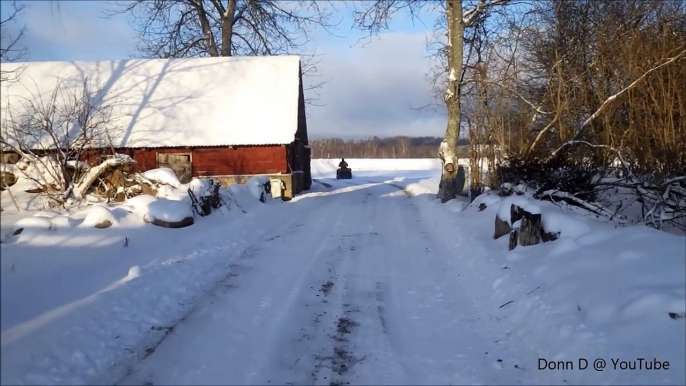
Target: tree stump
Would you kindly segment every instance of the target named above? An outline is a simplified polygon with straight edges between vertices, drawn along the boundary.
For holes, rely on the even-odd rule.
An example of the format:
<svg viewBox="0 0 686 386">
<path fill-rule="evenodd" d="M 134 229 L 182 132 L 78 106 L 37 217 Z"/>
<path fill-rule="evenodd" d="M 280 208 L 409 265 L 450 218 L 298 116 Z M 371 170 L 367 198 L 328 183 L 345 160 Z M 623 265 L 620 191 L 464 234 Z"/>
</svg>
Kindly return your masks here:
<svg viewBox="0 0 686 386">
<path fill-rule="evenodd" d="M 495 228 L 494 239 L 497 239 L 511 232 L 511 230 L 510 223 L 504 220 L 502 220 L 496 213 L 495 222 Z"/>
<path fill-rule="evenodd" d="M 533 214 L 526 211 L 522 211 L 523 215 L 521 222 L 521 227 L 519 231 L 519 244 L 522 246 L 526 246 L 539 244 L 541 241 L 541 214 Z"/>
<path fill-rule="evenodd" d="M 512 224 L 513 224 L 522 219 L 524 215 L 524 210 L 520 207 L 514 204 L 512 204 L 510 210 L 510 220 Z"/>
<path fill-rule="evenodd" d="M 508 250 L 510 251 L 514 249 L 517 245 L 517 242 L 519 234 L 519 230 L 518 229 L 514 229 L 510 232 Z"/>
<path fill-rule="evenodd" d="M 547 242 L 556 240 L 560 237 L 560 232 L 549 232 L 545 230 L 542 224 L 541 225 L 541 239 L 543 242 Z"/>
</svg>

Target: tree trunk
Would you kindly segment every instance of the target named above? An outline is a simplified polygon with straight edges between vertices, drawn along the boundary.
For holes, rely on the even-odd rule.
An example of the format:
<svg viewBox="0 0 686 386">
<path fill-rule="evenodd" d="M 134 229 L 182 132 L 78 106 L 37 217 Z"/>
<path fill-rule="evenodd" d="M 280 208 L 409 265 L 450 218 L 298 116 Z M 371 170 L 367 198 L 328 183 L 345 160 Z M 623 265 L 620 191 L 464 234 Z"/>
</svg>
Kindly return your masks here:
<svg viewBox="0 0 686 386">
<path fill-rule="evenodd" d="M 218 57 L 219 55 L 216 44 L 213 31 L 210 22 L 208 15 L 201 0 L 194 0 L 190 2 L 196 10 L 199 20 L 204 36 L 209 55 L 212 57 Z"/>
<path fill-rule="evenodd" d="M 232 56 L 231 45 L 231 41 L 233 33 L 233 29 L 234 19 L 236 8 L 236 0 L 229 0 L 227 9 L 225 15 L 222 15 L 222 37 L 221 56 L 228 57 Z"/>
<path fill-rule="evenodd" d="M 447 0 L 448 36 L 448 67 L 449 71 L 448 84 L 445 96 L 445 101 L 448 112 L 448 120 L 445 137 L 441 145 L 440 153 L 443 166 L 441 180 L 439 187 L 439 197 L 443 203 L 456 198 L 458 193 L 456 181 L 457 173 L 457 156 L 456 152 L 460 130 L 460 78 L 462 73 L 463 57 L 463 36 L 464 26 L 463 19 L 462 0 Z"/>
<path fill-rule="evenodd" d="M 509 235 L 508 250 L 510 251 L 516 248 L 519 235 L 519 229 L 512 229 Z"/>
<path fill-rule="evenodd" d="M 519 244 L 522 246 L 538 245 L 541 240 L 541 228 L 542 218 L 540 213 L 536 214 L 523 211 L 523 213 L 519 235 Z"/>
</svg>

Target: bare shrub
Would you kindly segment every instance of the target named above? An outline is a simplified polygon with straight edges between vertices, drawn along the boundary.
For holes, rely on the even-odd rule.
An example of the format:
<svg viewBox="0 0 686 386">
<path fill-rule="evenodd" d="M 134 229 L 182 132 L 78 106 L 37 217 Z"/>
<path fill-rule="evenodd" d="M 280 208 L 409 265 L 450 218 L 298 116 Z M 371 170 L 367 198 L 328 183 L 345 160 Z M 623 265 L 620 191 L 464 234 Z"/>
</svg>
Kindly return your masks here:
<svg viewBox="0 0 686 386">
<path fill-rule="evenodd" d="M 75 79 L 59 79 L 51 93 L 45 97 L 34 83 L 36 92 L 30 91 L 28 97 L 8 98 L 12 101 L 3 107 L 5 118 L 2 124 L 0 136 L 0 145 L 7 151 L 21 155 L 21 160 L 18 165 L 23 177 L 34 182 L 47 195 L 56 202 L 63 203 L 70 197 L 79 198 L 84 194 L 84 188 L 81 184 L 88 182 L 89 172 L 88 156 L 90 151 L 93 155 L 107 148 L 113 153 L 112 139 L 119 129 L 111 115 L 111 107 L 102 103 L 102 90 L 90 90 L 88 78 L 84 80 L 81 87 L 74 87 Z M 119 156 L 118 160 L 109 162 L 131 162 Z"/>
</svg>

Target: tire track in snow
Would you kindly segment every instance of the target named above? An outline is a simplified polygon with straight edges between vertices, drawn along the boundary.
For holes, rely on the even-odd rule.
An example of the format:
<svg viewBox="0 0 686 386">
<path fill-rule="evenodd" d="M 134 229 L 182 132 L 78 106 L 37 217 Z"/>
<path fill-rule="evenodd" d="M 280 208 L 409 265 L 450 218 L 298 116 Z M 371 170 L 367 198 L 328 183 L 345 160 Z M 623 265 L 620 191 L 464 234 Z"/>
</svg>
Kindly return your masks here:
<svg viewBox="0 0 686 386">
<path fill-rule="evenodd" d="M 111 373 L 117 373 L 122 375 L 115 378 L 120 382 L 126 379 L 132 375 L 139 364 L 155 353 L 158 348 L 175 332 L 178 325 L 182 324 L 198 310 L 200 305 L 209 299 L 209 303 L 212 305 L 219 292 L 226 294 L 229 290 L 237 287 L 230 282 L 240 274 L 245 272 L 249 269 L 240 263 L 259 255 L 259 240 L 269 234 L 278 233 L 284 233 L 276 229 L 292 229 L 291 225 L 299 220 L 294 218 L 285 224 L 276 224 L 261 230 L 255 238 L 255 242 L 247 244 L 239 255 L 225 263 L 224 268 L 227 271 L 225 276 L 220 279 L 209 288 L 205 290 L 201 296 L 187 304 L 187 308 L 184 314 L 167 326 L 151 326 L 150 333 L 157 336 L 152 335 L 147 339 L 148 343 L 142 349 L 137 361 L 127 364 L 124 368 L 110 370 Z M 300 227 L 298 223 L 295 228 Z"/>
<path fill-rule="evenodd" d="M 263 243 L 255 245 L 252 253 L 238 267 L 243 271 L 226 282 L 236 288 L 224 288 L 225 294 L 217 293 L 214 305 L 207 304 L 184 323 L 144 362 L 141 370 L 127 381 L 139 384 L 146 380 L 157 383 L 274 384 L 381 384 L 513 383 L 522 378 L 520 373 L 497 369 L 492 356 L 500 347 L 479 320 L 479 309 L 459 281 L 459 272 L 446 259 L 459 258 L 444 240 L 435 240 L 412 200 L 390 184 L 374 183 L 319 193 L 299 202 L 299 222 L 290 221 Z"/>
<path fill-rule="evenodd" d="M 318 352 L 315 356 L 316 364 L 310 381 L 314 384 L 321 382 L 332 384 L 343 384 L 340 378 L 364 358 L 355 357 L 349 344 L 349 336 L 357 331 L 360 325 L 354 318 L 354 314 L 360 311 L 350 300 L 351 289 L 350 278 L 350 273 L 347 268 L 350 257 L 359 247 L 364 236 L 361 232 L 347 235 L 342 235 L 337 257 L 333 264 L 334 277 L 330 278 L 334 288 L 332 301 L 324 301 L 330 305 L 328 313 L 334 317 L 329 318 L 325 336 L 320 336 L 320 346 Z M 361 203 L 368 204 L 366 194 Z"/>
<path fill-rule="evenodd" d="M 325 284 L 329 286 L 330 290 L 321 302 L 325 310 L 314 312 L 314 321 L 315 335 L 312 339 L 311 355 L 314 360 L 310 376 L 306 383 L 311 384 L 328 384 L 337 383 L 333 377 L 347 372 L 357 359 L 351 355 L 345 343 L 348 335 L 359 325 L 348 317 L 350 304 L 345 303 L 345 295 L 347 288 L 346 260 L 350 251 L 355 251 L 359 246 L 359 239 L 362 233 L 358 232 L 349 233 L 340 232 L 336 237 L 338 241 L 329 255 L 331 260 L 327 261 L 327 280 Z M 347 211 L 350 221 L 344 224 L 344 231 L 356 230 L 358 222 L 364 223 L 375 215 L 374 205 L 370 208 L 370 192 L 354 193 L 362 205 L 357 205 L 355 211 Z M 361 213 L 365 213 L 365 219 L 359 218 Z"/>
<path fill-rule="evenodd" d="M 301 299 L 305 309 L 311 310 L 311 318 L 305 327 L 301 328 L 297 338 L 290 338 L 300 345 L 297 357 L 289 368 L 289 373 L 286 379 L 280 378 L 267 379 L 267 383 L 326 384 L 342 382 L 333 379 L 337 375 L 346 373 L 357 361 L 346 342 L 350 334 L 355 332 L 359 325 L 349 316 L 355 310 L 351 303 L 346 301 L 346 297 L 350 290 L 346 284 L 349 276 L 348 261 L 370 242 L 364 240 L 375 232 L 366 232 L 357 224 L 370 224 L 377 215 L 377 203 L 372 198 L 371 191 L 349 191 L 350 206 L 338 209 L 346 214 L 335 231 L 324 260 L 320 261 L 319 268 L 312 269 L 313 280 L 320 284 L 310 287 L 310 297 L 305 296 Z M 286 329 L 284 336 L 294 335 Z M 302 378 L 303 373 L 307 374 Z"/>
<path fill-rule="evenodd" d="M 143 383 L 142 378 L 150 384 L 158 381 L 154 362 L 151 366 L 153 371 L 147 371 L 145 367 L 148 362 L 154 361 L 160 351 L 164 351 L 167 340 L 175 335 L 186 335 L 193 334 L 193 331 L 184 331 L 183 328 L 187 321 L 196 321 L 205 318 L 211 311 L 210 307 L 216 303 L 220 303 L 234 292 L 241 290 L 241 283 L 246 279 L 250 279 L 258 270 L 254 267 L 259 261 L 269 257 L 265 251 L 277 247 L 281 243 L 287 242 L 287 235 L 294 236 L 305 231 L 303 224 L 304 219 L 297 217 L 293 217 L 288 221 L 267 227 L 268 231 L 260 232 L 256 242 L 248 245 L 238 258 L 226 263 L 227 275 L 200 299 L 195 304 L 186 315 L 175 323 L 169 331 L 175 331 L 174 335 L 166 334 L 155 346 L 148 350 L 148 355 L 128 371 L 127 375 L 120 381 L 124 384 L 136 384 Z M 290 306 L 298 295 L 297 291 L 290 291 L 290 299 L 280 304 L 281 315 Z M 315 217 L 316 222 L 312 224 L 315 229 L 325 229 L 331 218 L 321 217 Z M 325 246 L 328 240 L 314 233 L 311 237 L 314 245 L 320 242 L 320 246 Z M 296 282 L 304 280 L 308 275 L 307 268 L 300 275 Z M 272 320 L 265 330 L 273 330 L 277 320 Z M 178 383 L 178 378 L 170 377 L 165 383 Z M 334 221 L 334 225 L 340 221 L 344 213 L 340 212 Z M 271 302 L 267 299 L 263 299 L 263 306 Z M 264 357 L 263 353 L 257 357 Z M 318 259 L 314 257 L 313 263 Z M 252 371 L 253 375 L 258 371 Z"/>
<path fill-rule="evenodd" d="M 345 213 L 341 210 L 333 224 L 333 232 L 329 233 L 328 237 L 321 238 L 317 247 L 313 252 L 314 257 L 306 267 L 292 287 L 293 288 L 284 307 L 284 311 L 296 308 L 307 287 L 304 283 L 310 278 L 311 273 L 315 266 L 321 262 L 330 243 L 330 239 L 335 236 L 335 230 L 341 226 Z M 250 384 L 254 383 L 261 375 L 267 374 L 274 369 L 273 362 L 269 360 L 275 357 L 273 352 L 281 349 L 278 344 L 277 347 L 272 347 L 272 353 L 264 356 L 265 360 L 248 373 L 248 378 L 245 383 Z M 278 341 L 277 336 L 281 335 L 285 329 L 287 330 L 290 326 L 286 317 L 288 312 L 278 312 L 284 317 L 279 319 L 273 320 L 266 329 L 267 330 L 268 342 L 273 342 Z M 303 342 L 307 340 L 307 336 L 305 333 L 298 341 Z M 326 225 L 320 223 L 317 228 L 326 229 Z M 294 363 L 293 367 L 298 364 L 299 358 Z M 267 383 L 271 383 L 271 379 L 267 379 Z M 328 221 L 325 217 L 321 218 Z"/>
<path fill-rule="evenodd" d="M 329 339 L 327 343 L 321 344 L 312 378 L 306 383 L 313 384 L 375 384 L 379 383 L 398 384 L 407 380 L 406 371 L 395 357 L 388 333 L 385 309 L 385 293 L 387 289 L 389 257 L 385 252 L 388 244 L 397 235 L 388 232 L 386 211 L 399 209 L 395 202 L 396 198 L 374 197 L 372 196 L 385 196 L 390 189 L 379 183 L 374 183 L 361 199 L 365 218 L 359 218 L 358 223 L 351 234 L 341 235 L 340 256 L 337 260 L 337 270 L 340 280 L 335 283 L 336 306 L 331 308 L 335 313 L 330 325 Z"/>
<path fill-rule="evenodd" d="M 399 266 L 393 266 L 399 273 L 406 270 L 416 273 L 416 277 L 431 278 L 431 282 L 416 282 L 409 291 L 394 291 L 393 305 L 412 315 L 409 319 L 416 327 L 411 330 L 418 332 L 414 338 L 418 345 L 400 348 L 407 353 L 403 357 L 423 358 L 427 369 L 434 369 L 424 374 L 416 373 L 416 382 L 441 384 L 450 383 L 527 383 L 526 379 L 532 380 L 531 375 L 524 372 L 517 361 L 518 347 L 496 341 L 503 329 L 493 320 L 483 313 L 477 299 L 472 298 L 469 288 L 462 286 L 460 277 L 471 272 L 459 272 L 449 260 L 461 258 L 444 240 L 438 240 L 424 221 L 414 199 L 405 198 L 406 208 L 403 212 L 407 218 L 413 218 L 412 222 L 402 222 L 401 234 L 412 234 L 417 237 L 401 239 L 397 247 L 406 251 L 405 256 L 410 257 L 401 263 L 410 265 L 401 270 Z M 424 324 L 442 332 L 436 333 L 427 328 L 420 328 Z M 398 341 L 412 341 L 406 337 Z M 434 343 L 422 345 L 421 341 Z M 467 248 L 461 253 L 470 253 Z M 409 330 L 407 325 L 401 330 Z"/>
</svg>

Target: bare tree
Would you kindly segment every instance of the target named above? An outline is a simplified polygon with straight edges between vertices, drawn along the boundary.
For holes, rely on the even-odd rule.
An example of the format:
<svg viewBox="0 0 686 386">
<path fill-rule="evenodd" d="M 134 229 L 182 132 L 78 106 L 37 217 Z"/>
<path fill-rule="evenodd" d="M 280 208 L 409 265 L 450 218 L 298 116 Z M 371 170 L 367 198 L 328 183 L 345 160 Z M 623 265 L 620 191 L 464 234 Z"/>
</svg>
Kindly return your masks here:
<svg viewBox="0 0 686 386">
<path fill-rule="evenodd" d="M 407 11 L 412 17 L 416 17 L 427 4 L 432 4 L 434 10 L 443 9 L 443 14 L 446 20 L 446 25 L 447 42 L 445 52 L 447 59 L 447 73 L 446 86 L 443 99 L 448 111 L 448 120 L 444 140 L 439 147 L 438 155 L 443 164 L 442 173 L 438 196 L 443 203 L 455 198 L 458 194 L 457 183 L 457 158 L 456 151 L 460 135 L 461 119 L 461 87 L 464 79 L 463 56 L 465 45 L 465 29 L 472 27 L 483 20 L 495 6 L 504 5 L 511 0 L 479 0 L 471 3 L 467 8 L 463 8 L 463 0 L 446 0 L 444 8 L 440 4 L 413 0 L 379 0 L 374 2 L 369 6 L 363 6 L 355 11 L 355 20 L 358 27 L 373 34 L 388 28 L 388 20 L 395 14 L 401 11 Z"/>
<path fill-rule="evenodd" d="M 12 25 L 19 23 L 19 18 L 21 14 L 26 8 L 26 4 L 19 4 L 14 0 L 8 15 L 4 18 L 0 19 L 0 63 L 13 62 L 19 61 L 23 59 L 27 53 L 26 48 L 20 46 L 20 41 L 25 32 L 25 26 L 21 26 L 14 34 Z M 16 70 L 11 71 L 7 71 L 0 69 L 0 82 L 16 79 Z"/>
<path fill-rule="evenodd" d="M 489 59 L 486 68 L 488 76 L 482 80 L 468 79 L 481 87 L 485 83 L 494 86 L 484 89 L 488 93 L 487 128 L 506 152 L 507 161 L 498 170 L 498 176 L 507 176 L 499 182 L 523 182 L 536 190 L 535 196 L 582 207 L 599 215 L 616 218 L 624 212 L 632 216 L 637 202 L 642 212 L 637 222 L 661 228 L 665 222 L 686 231 L 686 183 L 683 177 L 686 167 L 683 144 L 686 139 L 686 125 L 683 117 L 686 110 L 686 84 L 683 80 L 686 73 L 686 5 L 682 2 L 648 2 L 637 0 L 618 0 L 610 2 L 586 1 L 543 0 L 533 4 L 526 12 L 529 21 L 512 28 L 505 41 L 499 41 L 493 52 L 503 51 L 503 46 L 514 42 L 519 46 L 518 55 L 509 55 L 507 76 L 498 75 L 497 60 Z M 515 109 L 502 109 L 508 103 Z"/>
<path fill-rule="evenodd" d="M 337 25 L 331 22 L 334 6 L 329 1 L 308 1 L 288 2 L 273 0 L 139 0 L 132 2 L 115 2 L 115 6 L 106 13 L 110 16 L 129 13 L 134 19 L 134 27 L 140 39 L 138 50 L 144 57 L 161 58 L 216 57 L 289 54 L 297 52 L 304 57 L 303 72 L 305 76 L 316 76 L 318 57 L 315 52 L 304 52 L 314 28 L 323 28 L 327 30 Z M 308 86 L 307 91 L 319 90 L 325 82 L 318 81 Z M 311 105 L 318 96 L 315 91 L 315 97 L 308 97 L 306 102 Z"/>
<path fill-rule="evenodd" d="M 111 115 L 111 107 L 103 104 L 101 90 L 91 90 L 88 79 L 84 80 L 82 89 L 71 87 L 73 80 L 60 78 L 52 91 L 46 99 L 41 94 L 36 84 L 37 92 L 29 91 L 27 97 L 9 98 L 10 102 L 3 107 L 5 114 L 0 133 L 0 146 L 21 156 L 18 169 L 24 171 L 24 177 L 34 182 L 36 186 L 57 203 L 62 204 L 70 197 L 81 198 L 93 182 L 93 169 L 89 170 L 86 158 L 90 152 L 106 149 L 114 150 L 112 144 L 119 129 Z M 108 166 L 132 162 L 124 157 L 116 157 L 113 161 L 106 162 Z M 14 87 L 25 87 L 25 84 L 15 84 Z"/>
</svg>

